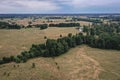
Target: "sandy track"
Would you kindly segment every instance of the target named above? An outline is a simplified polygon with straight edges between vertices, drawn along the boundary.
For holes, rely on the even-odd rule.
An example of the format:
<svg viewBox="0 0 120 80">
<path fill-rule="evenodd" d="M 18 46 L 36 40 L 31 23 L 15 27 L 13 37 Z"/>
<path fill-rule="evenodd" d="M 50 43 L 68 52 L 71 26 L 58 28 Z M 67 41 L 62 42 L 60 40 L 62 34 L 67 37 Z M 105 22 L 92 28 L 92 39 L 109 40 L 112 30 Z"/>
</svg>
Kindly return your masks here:
<svg viewBox="0 0 120 80">
<path fill-rule="evenodd" d="M 68 56 L 65 57 L 66 60 L 62 61 L 63 60 L 58 60 L 61 62 L 58 62 L 61 68 L 60 69 L 61 72 L 64 72 L 64 75 L 67 76 L 68 80 L 99 80 L 99 75 L 102 70 L 101 66 L 100 65 L 97 61 L 90 57 L 85 54 L 84 46 L 83 48 L 79 48 L 79 49 L 78 51 L 73 53 L 72 55 Z"/>
<path fill-rule="evenodd" d="M 85 56 L 85 52 L 84 48 L 81 49 L 82 53 L 80 55 L 82 56 L 86 59 L 90 61 L 93 65 L 92 66 L 94 70 L 94 73 L 92 75 L 93 79 L 98 80 L 99 80 L 99 75 L 101 71 L 102 70 L 103 70 L 98 62 L 92 58 L 86 55 Z M 79 51 L 78 53 L 80 53 Z"/>
</svg>

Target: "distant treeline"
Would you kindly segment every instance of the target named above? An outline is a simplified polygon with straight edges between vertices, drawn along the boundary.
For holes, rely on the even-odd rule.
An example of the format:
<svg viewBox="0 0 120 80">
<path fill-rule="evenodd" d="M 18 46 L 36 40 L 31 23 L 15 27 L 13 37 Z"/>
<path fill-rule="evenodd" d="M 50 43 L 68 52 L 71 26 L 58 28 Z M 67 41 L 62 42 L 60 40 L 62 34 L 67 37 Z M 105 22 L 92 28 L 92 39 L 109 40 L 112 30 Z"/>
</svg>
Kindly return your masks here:
<svg viewBox="0 0 120 80">
<path fill-rule="evenodd" d="M 0 29 L 21 29 L 21 26 L 16 24 L 10 24 L 6 22 L 0 22 Z"/>
<path fill-rule="evenodd" d="M 56 24 L 49 24 L 49 27 L 79 27 L 80 25 L 80 23 L 60 23 Z"/>
<path fill-rule="evenodd" d="M 73 21 L 84 21 L 96 23 L 102 23 L 102 21 L 98 19 L 91 19 L 85 18 L 87 19 L 81 18 L 73 18 Z"/>
<path fill-rule="evenodd" d="M 31 25 L 34 26 L 36 28 L 40 28 L 41 30 L 46 29 L 48 28 L 48 24 L 37 24 L 35 25 Z"/>
<path fill-rule="evenodd" d="M 29 25 L 25 27 L 25 26 L 14 24 L 16 23 L 12 24 L 11 22 L 11 24 L 7 22 L 0 22 L 0 29 L 15 29 L 28 28 L 32 28 L 33 26 L 37 28 L 38 28 L 42 29 L 40 30 L 48 28 L 48 24 L 41 24 L 33 25 Z"/>
<path fill-rule="evenodd" d="M 113 21 L 120 21 L 120 16 L 118 17 L 116 17 L 111 20 Z"/>
<path fill-rule="evenodd" d="M 52 16 L 54 17 L 46 17 L 46 19 L 65 19 L 62 17 L 56 17 Z"/>
<path fill-rule="evenodd" d="M 120 50 L 120 23 L 113 23 L 109 24 L 93 24 L 91 27 L 85 26 L 84 25 L 83 32 L 85 32 L 87 35 L 88 36 L 90 37 L 87 39 L 89 43 L 86 43 L 89 45 L 96 48 L 109 49 L 116 49 Z"/>
<path fill-rule="evenodd" d="M 115 15 L 117 16 L 112 15 L 108 15 L 110 16 L 100 17 L 103 19 L 107 19 L 111 21 L 120 21 L 120 15 Z"/>
<path fill-rule="evenodd" d="M 50 25 L 46 24 L 40 24 L 32 25 L 32 22 L 30 22 L 28 26 L 24 27 L 26 26 L 15 24 L 16 23 L 12 24 L 11 22 L 11 24 L 7 22 L 0 22 L 0 29 L 16 29 L 27 28 L 31 28 L 36 27 L 34 28 L 38 28 L 42 29 L 40 30 L 45 29 L 49 27 L 79 27 L 80 25 L 80 23 L 64 23 L 52 24 L 48 24 Z"/>
<path fill-rule="evenodd" d="M 120 23 L 112 23 L 110 24 L 94 24 L 88 27 L 89 26 L 84 26 L 83 32 L 87 33 L 87 35 L 99 35 L 103 33 L 114 34 L 120 34 Z"/>
</svg>

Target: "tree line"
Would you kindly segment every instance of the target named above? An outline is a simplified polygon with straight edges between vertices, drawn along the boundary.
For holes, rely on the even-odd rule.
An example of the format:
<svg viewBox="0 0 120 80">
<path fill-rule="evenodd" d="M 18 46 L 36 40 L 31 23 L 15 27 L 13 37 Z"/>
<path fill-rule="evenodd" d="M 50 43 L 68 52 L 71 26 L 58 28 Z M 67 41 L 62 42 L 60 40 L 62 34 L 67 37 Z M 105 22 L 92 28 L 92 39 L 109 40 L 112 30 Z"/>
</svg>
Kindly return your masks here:
<svg viewBox="0 0 120 80">
<path fill-rule="evenodd" d="M 90 26 L 84 26 L 83 28 L 83 32 L 87 33 L 87 35 L 94 35 L 92 36 L 96 35 L 100 35 L 102 33 L 107 33 L 111 35 L 112 34 L 120 34 L 120 23 L 116 23 L 104 24 L 94 24 L 94 23 Z"/>
<path fill-rule="evenodd" d="M 81 25 L 78 23 L 59 23 L 57 24 L 49 24 L 49 27 L 77 27 Z"/>
<path fill-rule="evenodd" d="M 65 53 L 70 49 L 82 44 L 86 44 L 92 47 L 104 49 L 115 49 L 120 50 L 120 34 L 114 34 L 110 35 L 106 33 L 103 33 L 97 37 L 92 35 L 86 35 L 86 36 L 81 33 L 80 34 L 72 35 L 71 33 L 69 34 L 67 35 L 69 36 L 58 38 L 57 40 L 53 39 L 47 39 L 46 43 L 45 44 L 41 44 L 35 45 L 33 44 L 29 51 L 25 51 L 21 52 L 22 53 L 16 56 L 7 57 L 3 57 L 3 58 L 4 59 L 0 60 L 0 64 L 2 64 L 12 62 L 20 63 L 21 62 L 25 62 L 30 59 L 32 58 L 41 57 L 55 57 Z"/>
<path fill-rule="evenodd" d="M 48 24 L 50 25 L 46 24 L 40 24 L 32 25 L 32 22 L 29 22 L 29 25 L 27 27 L 15 24 L 14 22 L 14 24 L 10 24 L 6 22 L 0 22 L 0 29 L 15 29 L 28 28 L 33 28 L 31 27 L 40 28 L 42 30 L 43 29 L 47 29 L 49 27 L 79 27 L 81 25 L 78 23 L 64 23 L 52 24 Z"/>
<path fill-rule="evenodd" d="M 67 37 L 62 37 L 62 35 L 60 35 L 60 38 L 56 39 L 48 39 L 47 38 L 46 43 L 42 44 L 37 44 L 36 46 L 34 43 L 28 51 L 26 51 L 20 52 L 22 53 L 16 56 L 4 57 L 3 57 L 1 61 L 0 59 L 0 64 L 2 64 L 12 62 L 20 63 L 21 62 L 25 62 L 30 59 L 32 58 L 41 57 L 55 57 L 65 53 L 70 49 L 82 44 L 85 44 L 95 48 L 108 49 L 113 49 L 120 50 L 120 24 L 114 24 L 110 23 L 112 24 L 94 24 L 91 26 L 84 26 L 83 31 L 87 35 L 83 35 L 83 33 L 78 33 L 80 34 L 72 35 L 70 32 Z"/>
<path fill-rule="evenodd" d="M 41 44 L 35 45 L 33 44 L 29 51 L 25 51 L 21 52 L 22 53 L 16 56 L 7 57 L 3 57 L 3 58 L 4 59 L 0 60 L 0 64 L 2 64 L 12 62 L 20 63 L 21 62 L 25 62 L 29 59 L 37 57 L 53 57 L 58 56 L 65 53 L 66 52 L 71 48 L 72 48 L 80 44 L 82 44 L 82 35 L 76 34 L 78 35 L 74 36 L 70 33 L 67 37 L 63 37 L 56 39 L 58 40 L 52 39 L 47 39 L 46 43 L 45 44 Z"/>
<path fill-rule="evenodd" d="M 33 26 L 37 27 L 35 28 L 40 28 L 42 30 L 43 29 L 47 29 L 48 28 L 48 24 L 38 24 Z"/>
<path fill-rule="evenodd" d="M 29 25 L 27 27 L 13 23 L 9 24 L 11 23 L 5 22 L 0 22 L 0 29 L 15 29 L 28 28 L 32 28 L 34 25 L 37 29 L 38 28 L 42 29 L 40 30 L 48 28 L 48 24 L 43 24 L 31 25 L 32 23 L 33 22 L 29 22 Z"/>
<path fill-rule="evenodd" d="M 84 34 L 85 32 L 87 36 L 85 37 L 87 37 L 86 41 L 87 41 L 86 45 L 87 44 L 91 46 L 96 48 L 109 49 L 115 49 L 120 50 L 120 24 L 118 23 L 111 23 L 109 24 L 92 24 L 94 25 L 87 27 L 89 26 L 84 26 L 83 30 Z"/>
<path fill-rule="evenodd" d="M 21 26 L 16 24 L 10 24 L 6 22 L 0 22 L 0 29 L 21 29 Z"/>
<path fill-rule="evenodd" d="M 96 23 L 102 23 L 102 21 L 98 19 L 93 19 L 85 18 L 87 19 L 83 18 L 72 18 L 73 21 L 84 21 Z"/>
</svg>

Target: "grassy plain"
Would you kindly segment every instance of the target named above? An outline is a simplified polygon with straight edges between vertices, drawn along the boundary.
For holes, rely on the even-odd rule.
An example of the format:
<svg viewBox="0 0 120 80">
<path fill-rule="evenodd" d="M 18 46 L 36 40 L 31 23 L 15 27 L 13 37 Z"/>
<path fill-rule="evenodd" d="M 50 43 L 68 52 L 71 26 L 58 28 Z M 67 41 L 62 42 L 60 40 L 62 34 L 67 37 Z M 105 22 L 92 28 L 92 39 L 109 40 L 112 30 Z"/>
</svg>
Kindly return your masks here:
<svg viewBox="0 0 120 80">
<path fill-rule="evenodd" d="M 39 57 L 41 58 L 30 59 L 28 62 L 24 63 L 17 64 L 13 62 L 11 63 L 0 65 L 0 80 L 120 80 L 120 51 L 114 50 L 105 50 L 93 48 L 91 48 L 85 45 L 81 45 L 83 46 L 79 46 L 70 50 L 65 54 L 62 55 L 58 57 L 52 58 L 47 58 Z M 52 27 L 44 30 L 42 30 L 35 28 L 30 28 L 18 30 L 9 30 L 1 29 L 0 32 L 0 58 L 5 57 L 3 56 L 8 56 L 20 54 L 21 51 L 28 50 L 32 44 L 37 44 L 44 43 L 45 41 L 44 36 L 48 36 L 46 37 L 49 38 L 55 39 L 60 37 L 60 34 L 64 35 L 62 36 L 67 36 L 68 33 L 72 33 L 75 34 L 79 31 L 74 28 L 58 28 Z M 24 21 L 17 19 L 14 21 L 18 21 L 17 23 L 19 24 L 28 25 L 28 22 L 32 20 L 25 19 Z M 84 22 L 80 21 L 81 25 L 88 25 L 91 23 L 87 22 Z M 35 68 L 32 68 L 32 63 L 35 63 Z M 38 21 L 34 22 L 34 24 L 36 24 L 42 20 Z"/>
<path fill-rule="evenodd" d="M 67 33 L 72 33 L 74 34 L 79 33 L 77 32 L 79 31 L 74 28 L 58 28 L 53 27 L 43 30 L 38 29 L 40 28 L 30 28 L 18 30 L 9 30 L 1 29 L 0 32 L 0 58 L 4 57 L 5 56 L 17 55 L 18 54 L 22 51 L 24 50 L 28 50 L 32 44 L 40 44 L 45 42 L 44 36 L 47 36 L 47 38 L 55 39 L 60 37 L 60 33 L 62 36 L 66 36 L 69 34 Z"/>
<path fill-rule="evenodd" d="M 120 51 L 112 50 L 104 50 L 93 48 L 91 48 L 85 45 L 81 45 L 83 46 L 79 46 L 68 51 L 67 53 L 62 55 L 58 57 L 52 58 L 38 58 L 32 59 L 25 63 L 15 64 L 17 63 L 12 63 L 1 65 L 0 66 L 0 80 L 119 80 L 120 78 L 120 67 L 119 69 L 120 63 L 119 64 L 120 58 Z M 32 63 L 35 63 L 35 68 L 32 68 Z"/>
</svg>

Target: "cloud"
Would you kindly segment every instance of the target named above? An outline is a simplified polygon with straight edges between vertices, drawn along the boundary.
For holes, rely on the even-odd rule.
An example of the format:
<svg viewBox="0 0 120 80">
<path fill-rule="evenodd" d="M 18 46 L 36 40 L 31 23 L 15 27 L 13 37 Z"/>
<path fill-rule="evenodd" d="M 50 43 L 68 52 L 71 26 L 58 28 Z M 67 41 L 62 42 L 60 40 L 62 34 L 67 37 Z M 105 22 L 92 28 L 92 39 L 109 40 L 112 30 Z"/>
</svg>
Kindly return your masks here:
<svg viewBox="0 0 120 80">
<path fill-rule="evenodd" d="M 2 13 L 7 12 L 13 12 L 14 14 L 15 10 L 17 12 L 46 12 L 58 10 L 60 9 L 60 6 L 59 6 L 51 0 L 5 0 L 1 2 L 0 5 L 0 9 Z"/>
<path fill-rule="evenodd" d="M 72 11 L 70 12 L 77 13 L 120 13 L 120 1 L 118 0 L 57 0 L 61 2 L 61 4 L 66 5 L 70 8 L 68 9 Z"/>
<path fill-rule="evenodd" d="M 63 12 L 61 13 L 68 12 L 77 12 L 75 13 L 82 12 L 88 12 L 86 11 L 93 12 L 98 12 L 96 11 L 101 12 L 99 11 L 107 12 L 109 9 L 109 12 L 120 12 L 120 1 L 118 0 L 1 0 L 0 5 L 0 13 L 56 13 Z"/>
<path fill-rule="evenodd" d="M 120 1 L 118 0 L 58 0 L 60 1 L 64 4 L 71 6 L 75 8 L 81 8 L 95 6 L 99 6 L 97 7 L 102 6 L 107 6 L 112 5 L 113 7 L 117 4 L 118 6 L 120 3 Z"/>
</svg>

